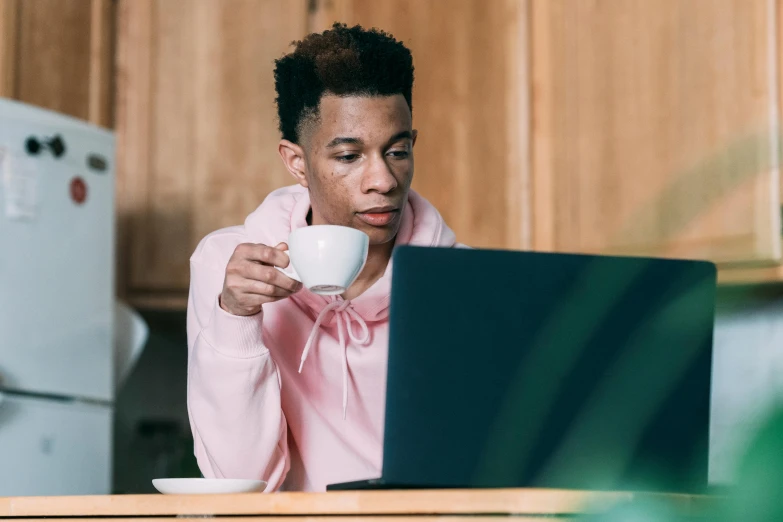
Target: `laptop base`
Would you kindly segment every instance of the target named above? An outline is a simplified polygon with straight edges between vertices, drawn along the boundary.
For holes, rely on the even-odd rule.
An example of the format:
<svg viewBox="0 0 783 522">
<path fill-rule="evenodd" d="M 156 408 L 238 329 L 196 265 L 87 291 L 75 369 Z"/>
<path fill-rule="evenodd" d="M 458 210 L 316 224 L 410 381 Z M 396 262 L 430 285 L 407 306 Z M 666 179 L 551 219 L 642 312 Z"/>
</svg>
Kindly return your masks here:
<svg viewBox="0 0 783 522">
<path fill-rule="evenodd" d="M 327 485 L 326 491 L 351 491 L 374 490 L 405 490 L 428 489 L 454 489 L 449 487 L 445 488 L 441 486 L 434 487 L 434 486 L 394 483 L 388 482 L 382 478 L 371 479 L 339 483 Z"/>
</svg>

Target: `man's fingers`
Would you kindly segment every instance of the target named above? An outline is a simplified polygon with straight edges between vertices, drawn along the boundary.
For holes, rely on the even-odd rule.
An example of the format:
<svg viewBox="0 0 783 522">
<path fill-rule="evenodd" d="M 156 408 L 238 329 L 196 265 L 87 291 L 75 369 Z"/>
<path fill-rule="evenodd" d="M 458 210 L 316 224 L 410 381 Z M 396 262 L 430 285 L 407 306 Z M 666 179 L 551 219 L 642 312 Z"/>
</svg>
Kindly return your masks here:
<svg viewBox="0 0 783 522">
<path fill-rule="evenodd" d="M 235 315 L 252 315 L 259 312 L 264 304 L 281 300 L 300 290 L 303 286 L 274 267 L 286 268 L 289 264 L 289 257 L 285 252 L 288 248 L 287 243 L 279 243 L 275 248 L 262 244 L 244 243 L 236 247 L 225 271 L 225 278 L 220 302 L 223 309 Z"/>
<path fill-rule="evenodd" d="M 301 283 L 292 279 L 274 267 L 248 262 L 243 267 L 243 275 L 249 279 L 262 282 L 285 289 L 290 292 L 297 292 L 301 287 Z"/>
<path fill-rule="evenodd" d="M 283 242 L 282 242 L 277 245 L 276 245 L 275 249 L 285 253 L 289 250 L 287 243 Z M 290 262 L 290 256 L 286 253 L 285 255 L 286 259 L 284 264 L 277 264 L 274 266 L 278 266 L 282 268 L 286 268 L 289 266 Z"/>
<path fill-rule="evenodd" d="M 300 283 L 284 274 L 276 268 L 271 266 L 263 265 L 250 261 L 245 261 L 237 266 L 235 275 L 247 280 L 260 282 L 272 286 L 278 287 L 286 291 L 287 295 L 299 291 L 302 287 Z M 268 295 L 279 295 L 271 293 Z M 256 290 L 261 287 L 256 287 Z"/>
<path fill-rule="evenodd" d="M 267 265 L 283 267 L 287 267 L 289 260 L 288 255 L 282 250 L 259 244 L 248 244 L 239 245 L 235 252 L 243 259 Z"/>
</svg>

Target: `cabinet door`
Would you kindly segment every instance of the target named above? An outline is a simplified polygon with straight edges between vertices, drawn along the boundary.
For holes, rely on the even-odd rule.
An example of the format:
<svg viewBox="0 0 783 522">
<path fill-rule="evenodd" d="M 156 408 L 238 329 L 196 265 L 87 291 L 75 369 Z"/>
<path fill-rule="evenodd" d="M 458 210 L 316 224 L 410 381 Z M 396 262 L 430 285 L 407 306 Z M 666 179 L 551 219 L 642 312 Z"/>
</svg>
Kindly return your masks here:
<svg viewBox="0 0 783 522">
<path fill-rule="evenodd" d="M 107 127 L 112 125 L 111 94 L 111 80 L 113 61 L 113 32 L 114 10 L 112 0 L 0 0 L 0 95 L 66 114 Z"/>
<path fill-rule="evenodd" d="M 271 190 L 293 183 L 277 154 L 278 135 L 272 62 L 286 51 L 291 41 L 304 37 L 307 21 L 306 0 L 202 0 L 184 3 L 167 0 L 120 0 L 119 7 L 118 137 L 118 209 L 121 226 L 120 269 L 126 280 L 119 282 L 136 304 L 161 305 L 169 296 L 179 305 L 189 282 L 189 258 L 201 237 L 221 227 L 240 224 Z"/>
<path fill-rule="evenodd" d="M 777 261 L 781 256 L 778 154 L 778 60 L 775 0 L 531 0 L 533 189 L 534 247 L 545 250 L 681 256 L 710 259 L 721 263 Z"/>
<path fill-rule="evenodd" d="M 413 186 L 438 208 L 461 242 L 478 247 L 522 247 L 527 245 L 526 227 L 528 156 L 526 0 L 397 0 L 389 2 L 370 0 L 317 0 L 310 27 L 314 31 L 325 30 L 335 21 L 379 28 L 390 33 L 412 50 L 414 64 L 413 123 L 419 134 L 415 150 L 416 167 Z"/>
</svg>

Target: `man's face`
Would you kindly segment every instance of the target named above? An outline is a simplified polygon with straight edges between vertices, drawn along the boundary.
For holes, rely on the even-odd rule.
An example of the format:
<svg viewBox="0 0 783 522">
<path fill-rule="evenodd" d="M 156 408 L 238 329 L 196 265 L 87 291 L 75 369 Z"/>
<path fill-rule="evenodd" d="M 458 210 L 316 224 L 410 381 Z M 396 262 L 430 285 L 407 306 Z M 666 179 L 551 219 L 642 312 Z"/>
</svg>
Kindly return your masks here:
<svg viewBox="0 0 783 522">
<path fill-rule="evenodd" d="M 318 121 L 303 133 L 302 146 L 305 158 L 305 184 L 309 187 L 312 209 L 312 224 L 329 224 L 346 226 L 358 229 L 368 234 L 371 245 L 382 244 L 394 239 L 398 231 L 414 171 L 413 150 L 416 134 L 412 127 L 411 113 L 403 96 L 356 96 L 342 97 L 327 95 L 320 101 Z"/>
</svg>

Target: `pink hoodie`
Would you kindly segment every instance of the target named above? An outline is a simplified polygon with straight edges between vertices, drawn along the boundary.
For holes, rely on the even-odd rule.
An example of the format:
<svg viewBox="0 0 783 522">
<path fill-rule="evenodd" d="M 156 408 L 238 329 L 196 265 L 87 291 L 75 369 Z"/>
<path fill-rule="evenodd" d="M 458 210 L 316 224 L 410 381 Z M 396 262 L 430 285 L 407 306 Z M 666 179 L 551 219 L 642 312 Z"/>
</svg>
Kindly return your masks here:
<svg viewBox="0 0 783 522">
<path fill-rule="evenodd" d="M 213 232 L 201 241 L 191 259 L 191 281 L 187 321 L 189 353 L 188 382 L 188 408 L 198 464 L 205 477 L 248 478 L 268 480 L 268 490 L 324 491 L 327 484 L 379 477 L 381 471 L 391 277 L 391 262 L 382 278 L 356 299 L 347 302 L 338 297 L 327 298 L 304 290 L 285 300 L 265 305 L 261 313 L 248 317 L 232 316 L 217 305 L 227 263 L 237 245 L 248 242 L 274 245 L 286 241 L 291 230 L 305 226 L 310 204 L 308 191 L 298 185 L 274 191 L 242 225 Z M 432 205 L 411 190 L 395 244 L 455 247 L 455 236 Z"/>
</svg>

